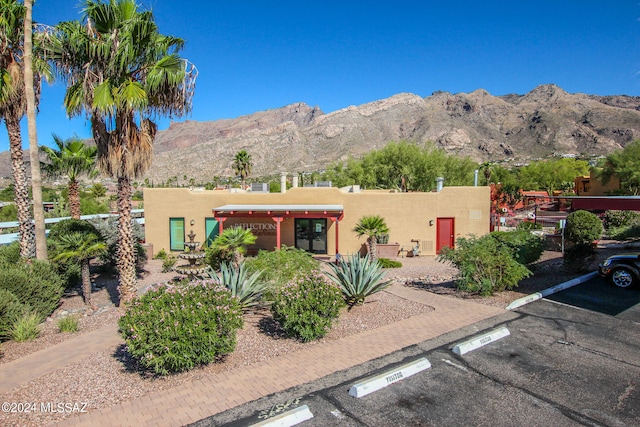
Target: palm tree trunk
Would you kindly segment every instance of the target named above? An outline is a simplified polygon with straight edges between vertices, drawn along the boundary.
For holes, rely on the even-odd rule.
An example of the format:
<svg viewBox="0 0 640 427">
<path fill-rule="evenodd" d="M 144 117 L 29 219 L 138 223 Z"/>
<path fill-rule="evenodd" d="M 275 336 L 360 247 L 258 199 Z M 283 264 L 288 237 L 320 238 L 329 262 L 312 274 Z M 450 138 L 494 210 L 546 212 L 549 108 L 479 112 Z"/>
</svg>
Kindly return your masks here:
<svg viewBox="0 0 640 427">
<path fill-rule="evenodd" d="M 85 305 L 90 306 L 92 305 L 91 298 L 91 291 L 90 268 L 90 263 L 88 258 L 82 260 L 81 265 L 82 286 L 83 300 Z"/>
<path fill-rule="evenodd" d="M 28 124 L 28 131 L 30 151 L 31 175 L 33 202 L 33 209 L 35 224 L 35 234 L 36 258 L 40 260 L 47 260 L 47 251 L 45 225 L 44 210 L 42 195 L 42 184 L 36 126 L 35 99 L 34 81 L 32 61 L 32 14 L 33 0 L 25 0 L 24 5 L 26 10 L 24 22 L 24 73 L 26 105 Z"/>
<path fill-rule="evenodd" d="M 4 118 L 7 129 L 10 143 L 10 150 L 15 191 L 14 199 L 16 204 L 19 227 L 20 255 L 23 259 L 35 257 L 35 240 L 33 224 L 31 218 L 30 201 L 28 191 L 26 171 L 23 154 L 19 120 L 8 115 Z"/>
<path fill-rule="evenodd" d="M 71 217 L 75 219 L 80 219 L 81 214 L 80 205 L 79 184 L 77 180 L 69 181 L 68 188 L 68 192 L 69 206 Z"/>
<path fill-rule="evenodd" d="M 375 236 L 371 236 L 368 238 L 369 252 L 371 261 L 375 261 L 378 259 L 377 252 L 377 239 Z"/>
<path fill-rule="evenodd" d="M 135 298 L 137 286 L 134 239 L 131 214 L 132 206 L 131 195 L 132 197 L 132 187 L 129 177 L 118 177 L 118 212 L 119 216 L 118 227 L 118 243 L 117 266 L 119 274 L 119 286 L 120 304 L 125 306 Z"/>
</svg>

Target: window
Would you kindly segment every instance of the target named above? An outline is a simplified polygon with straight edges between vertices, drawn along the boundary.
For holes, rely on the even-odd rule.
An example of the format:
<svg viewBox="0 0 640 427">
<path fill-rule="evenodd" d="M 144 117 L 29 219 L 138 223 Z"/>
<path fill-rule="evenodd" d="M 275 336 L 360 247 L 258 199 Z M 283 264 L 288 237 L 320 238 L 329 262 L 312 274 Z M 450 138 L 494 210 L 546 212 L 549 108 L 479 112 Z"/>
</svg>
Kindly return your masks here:
<svg viewBox="0 0 640 427">
<path fill-rule="evenodd" d="M 170 218 L 170 251 L 184 251 L 185 235 L 185 222 L 184 218 Z"/>
</svg>

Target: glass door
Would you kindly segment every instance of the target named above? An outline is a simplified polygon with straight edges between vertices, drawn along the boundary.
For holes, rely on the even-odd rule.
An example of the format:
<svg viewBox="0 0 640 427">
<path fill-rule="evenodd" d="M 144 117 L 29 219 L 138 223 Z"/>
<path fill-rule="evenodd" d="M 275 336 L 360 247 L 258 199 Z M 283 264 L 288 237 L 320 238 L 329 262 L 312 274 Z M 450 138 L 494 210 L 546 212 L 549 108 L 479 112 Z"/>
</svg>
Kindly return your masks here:
<svg viewBox="0 0 640 427">
<path fill-rule="evenodd" d="M 327 219 L 303 219 L 299 218 L 295 220 L 295 247 L 312 253 L 321 254 L 327 254 L 327 233 L 326 229 Z"/>
</svg>

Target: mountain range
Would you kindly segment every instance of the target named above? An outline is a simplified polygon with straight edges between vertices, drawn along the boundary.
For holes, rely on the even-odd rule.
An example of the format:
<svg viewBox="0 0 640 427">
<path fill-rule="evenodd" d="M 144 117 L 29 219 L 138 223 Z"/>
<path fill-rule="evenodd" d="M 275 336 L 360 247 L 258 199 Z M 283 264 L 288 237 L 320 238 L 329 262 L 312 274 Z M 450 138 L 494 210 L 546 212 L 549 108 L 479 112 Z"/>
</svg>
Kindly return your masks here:
<svg viewBox="0 0 640 427">
<path fill-rule="evenodd" d="M 180 180 L 185 176 L 199 182 L 209 182 L 216 176 L 233 176 L 232 163 L 234 155 L 244 149 L 252 156 L 253 166 L 251 176 L 271 175 L 281 172 L 309 172 L 323 169 L 331 162 L 359 156 L 392 142 L 404 140 L 419 143 L 430 142 L 450 153 L 470 157 L 477 161 L 508 161 L 521 162 L 556 155 L 600 156 L 620 149 L 640 136 L 640 97 L 623 95 L 609 96 L 567 93 L 556 85 L 540 85 L 527 94 L 494 96 L 482 89 L 467 93 L 436 92 L 427 97 L 404 93 L 358 106 L 351 106 L 326 114 L 319 108 L 300 103 L 230 119 L 202 122 L 194 121 L 172 122 L 169 128 L 158 132 L 154 144 L 154 161 L 146 176 L 150 181 L 161 182 L 175 176 Z M 8 152 L 0 153 L 0 176 L 11 176 Z"/>
</svg>

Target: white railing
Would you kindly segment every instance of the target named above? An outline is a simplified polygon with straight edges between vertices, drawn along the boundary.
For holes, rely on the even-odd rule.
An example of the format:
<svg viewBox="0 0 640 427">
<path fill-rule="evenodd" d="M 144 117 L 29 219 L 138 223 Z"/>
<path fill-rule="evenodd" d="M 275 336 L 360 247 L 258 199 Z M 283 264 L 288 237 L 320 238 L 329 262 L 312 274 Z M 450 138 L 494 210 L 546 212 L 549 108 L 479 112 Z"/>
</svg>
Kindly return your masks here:
<svg viewBox="0 0 640 427">
<path fill-rule="evenodd" d="M 20 233 L 9 233 L 5 234 L 0 234 L 0 245 L 7 245 L 18 239 Z M 98 219 L 106 219 L 110 217 L 117 217 L 118 213 L 103 214 L 85 215 L 79 217 L 83 220 Z M 144 225 L 144 209 L 132 209 L 132 215 L 136 221 L 142 225 Z M 7 229 L 17 228 L 19 224 L 16 220 L 11 222 L 0 222 L 0 233 L 3 233 Z M 53 224 L 62 221 L 62 220 L 72 218 L 70 217 L 61 217 L 57 218 L 45 218 L 45 224 Z"/>
</svg>

